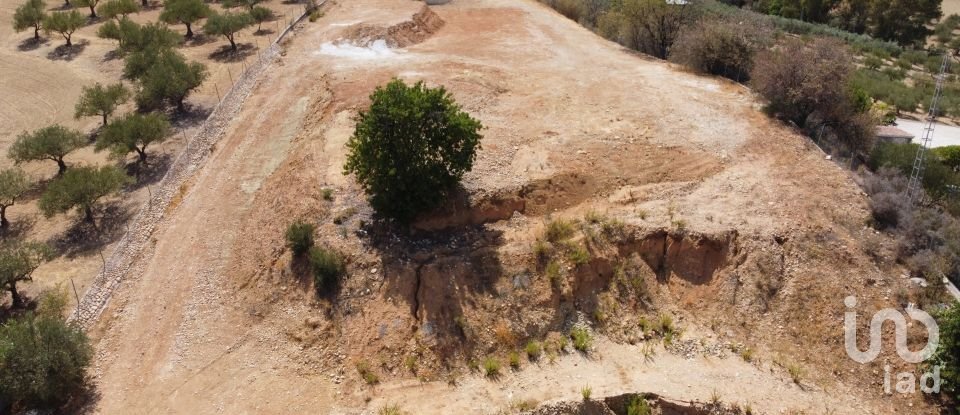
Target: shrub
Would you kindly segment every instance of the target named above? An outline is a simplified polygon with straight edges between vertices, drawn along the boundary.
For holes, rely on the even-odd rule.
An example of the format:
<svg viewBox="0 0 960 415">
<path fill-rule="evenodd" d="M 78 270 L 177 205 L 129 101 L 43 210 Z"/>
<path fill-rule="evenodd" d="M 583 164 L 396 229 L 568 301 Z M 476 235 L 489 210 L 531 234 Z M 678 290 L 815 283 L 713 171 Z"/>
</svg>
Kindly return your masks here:
<svg viewBox="0 0 960 415">
<path fill-rule="evenodd" d="M 517 370 L 520 368 L 520 357 L 519 353 L 515 352 L 510 352 L 510 353 L 508 357 L 509 365 L 510 365 L 512 369 Z"/>
<path fill-rule="evenodd" d="M 287 247 L 290 248 L 295 256 L 299 256 L 307 253 L 314 244 L 314 236 L 315 226 L 311 224 L 298 220 L 289 225 L 286 232 Z"/>
<path fill-rule="evenodd" d="M 856 113 L 854 89 L 849 86 L 853 69 L 849 61 L 849 50 L 839 42 L 819 39 L 807 45 L 799 41 L 788 41 L 783 48 L 765 51 L 757 59 L 751 74 L 751 84 L 768 102 L 767 108 L 769 112 L 800 127 L 806 127 L 808 119 L 813 115 L 827 123 L 840 126 L 847 125 Z"/>
<path fill-rule="evenodd" d="M 607 16 L 604 25 L 612 25 L 616 27 L 605 29 L 619 32 L 619 40 L 626 46 L 661 59 L 665 59 L 669 56 L 670 50 L 679 36 L 682 29 L 690 25 L 697 18 L 696 7 L 684 3 L 679 5 L 672 4 L 659 0 L 625 0 Z"/>
<path fill-rule="evenodd" d="M 380 382 L 379 376 L 371 370 L 369 363 L 365 361 L 357 362 L 355 366 L 358 373 L 365 382 L 369 385 L 374 385 Z"/>
<path fill-rule="evenodd" d="M 960 402 L 960 304 L 954 302 L 952 306 L 936 313 L 936 318 L 940 332 L 940 341 L 938 347 L 930 361 L 931 365 L 940 365 L 940 374 L 943 384 L 943 390 L 948 399 L 955 405 Z"/>
<path fill-rule="evenodd" d="M 652 411 L 650 405 L 642 396 L 636 395 L 631 397 L 627 405 L 626 410 L 626 415 L 651 415 Z"/>
<path fill-rule="evenodd" d="M 28 408 L 53 409 L 60 407 L 84 389 L 86 372 L 93 354 L 87 338 L 81 329 L 67 324 L 61 319 L 28 315 L 9 321 L 0 328 L 0 369 L 0 401 Z"/>
<path fill-rule="evenodd" d="M 492 356 L 489 356 L 484 359 L 483 363 L 483 367 L 485 375 L 492 378 L 499 376 L 501 367 L 499 360 Z"/>
<path fill-rule="evenodd" d="M 705 19 L 683 31 L 670 51 L 670 60 L 689 67 L 698 72 L 722 76 L 740 82 L 748 80 L 756 50 L 765 45 L 772 33 L 764 27 L 753 27 L 745 28 L 743 24 L 720 19 Z"/>
<path fill-rule="evenodd" d="M 444 200 L 448 193 L 461 179 L 464 173 L 471 170 L 476 151 L 480 146 L 482 124 L 461 110 L 444 87 L 428 88 L 421 82 L 409 87 L 400 79 L 394 79 L 385 86 L 377 88 L 370 97 L 372 103 L 368 110 L 360 112 L 356 119 L 356 129 L 346 145 L 349 153 L 344 167 L 345 173 L 353 173 L 368 196 L 372 207 L 383 216 L 405 223 L 412 221 L 417 215 L 435 208 Z"/>
<path fill-rule="evenodd" d="M 581 394 L 584 401 L 588 401 L 591 399 L 592 393 L 592 388 L 589 386 L 585 386 L 581 388 Z"/>
<path fill-rule="evenodd" d="M 912 174 L 913 164 L 919 149 L 919 144 L 910 143 L 906 144 L 888 143 L 878 143 L 872 151 L 869 163 L 870 169 L 877 170 L 884 167 L 896 169 L 905 175 Z M 941 198 L 947 195 L 951 186 L 960 185 L 960 176 L 938 158 L 934 152 L 933 157 L 928 156 L 924 161 L 923 188 L 935 198 Z"/>
<path fill-rule="evenodd" d="M 115 166 L 98 167 L 80 167 L 69 170 L 59 178 L 49 184 L 39 201 L 38 206 L 45 216 L 50 217 L 58 213 L 63 213 L 75 208 L 81 212 L 85 221 L 93 223 L 93 210 L 100 199 L 119 192 L 123 186 L 131 183 L 132 179 Z"/>
<path fill-rule="evenodd" d="M 590 254 L 586 248 L 578 244 L 569 244 L 567 256 L 570 261 L 574 264 L 578 266 L 586 264 L 590 261 Z"/>
<path fill-rule="evenodd" d="M 551 220 L 547 225 L 544 236 L 547 241 L 554 243 L 563 241 L 572 238 L 575 232 L 574 222 L 562 219 Z"/>
<path fill-rule="evenodd" d="M 539 359 L 542 353 L 542 346 L 540 342 L 532 340 L 527 343 L 525 347 L 525 351 L 529 359 L 534 361 Z"/>
<path fill-rule="evenodd" d="M 340 253 L 334 251 L 319 247 L 314 246 L 309 249 L 309 260 L 314 277 L 315 287 L 318 293 L 329 292 L 335 288 L 345 273 L 345 265 Z"/>
<path fill-rule="evenodd" d="M 550 261 L 545 268 L 545 274 L 553 287 L 559 288 L 562 282 L 562 278 L 561 267 L 560 263 L 556 261 Z"/>
<path fill-rule="evenodd" d="M 570 335 L 571 339 L 572 338 L 574 350 L 575 349 L 582 352 L 588 352 L 590 347 L 592 343 L 592 337 L 589 332 L 586 328 L 576 327 L 571 330 Z"/>
</svg>

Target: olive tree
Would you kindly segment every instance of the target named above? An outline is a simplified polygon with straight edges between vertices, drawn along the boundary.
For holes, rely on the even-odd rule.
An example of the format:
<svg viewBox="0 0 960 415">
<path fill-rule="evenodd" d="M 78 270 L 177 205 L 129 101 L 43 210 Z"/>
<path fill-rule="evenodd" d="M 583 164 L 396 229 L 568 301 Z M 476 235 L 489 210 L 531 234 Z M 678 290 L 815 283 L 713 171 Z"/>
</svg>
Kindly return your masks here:
<svg viewBox="0 0 960 415">
<path fill-rule="evenodd" d="M 93 211 L 99 200 L 105 197 L 118 192 L 125 185 L 131 183 L 132 179 L 115 166 L 93 167 L 84 166 L 72 169 L 50 184 L 39 200 L 38 206 L 45 216 L 51 217 L 59 213 L 67 212 L 75 208 L 83 214 L 84 221 L 94 223 Z"/>
<path fill-rule="evenodd" d="M 358 114 L 354 133 L 347 143 L 348 155 L 344 169 L 346 174 L 353 173 L 368 196 L 372 207 L 380 214 L 403 223 L 411 222 L 419 214 L 437 207 L 460 180 L 465 172 L 470 171 L 482 138 L 479 131 L 482 127 L 481 123 L 462 110 L 443 87 L 428 88 L 421 81 L 410 87 L 398 78 L 372 92 L 370 108 Z"/>
<path fill-rule="evenodd" d="M 96 9 L 101 0 L 75 0 L 75 5 L 82 7 L 88 7 L 90 11 L 90 18 L 95 19 L 98 17 L 96 13 Z"/>
<path fill-rule="evenodd" d="M 12 308 L 21 308 L 25 305 L 22 297 L 16 285 L 20 282 L 32 281 L 32 273 L 43 263 L 51 258 L 51 250 L 45 244 L 32 242 L 11 242 L 0 247 L 0 288 L 7 291 L 12 295 Z"/>
<path fill-rule="evenodd" d="M 32 28 L 34 31 L 34 39 L 40 39 L 40 31 L 43 21 L 47 15 L 46 12 L 46 4 L 41 0 L 29 0 L 17 8 L 14 13 L 14 30 L 17 32 Z"/>
<path fill-rule="evenodd" d="M 56 162 L 58 166 L 58 175 L 62 175 L 67 169 L 67 165 L 64 160 L 66 155 L 86 145 L 86 140 L 81 132 L 58 125 L 52 125 L 28 133 L 24 132 L 18 136 L 8 151 L 8 156 L 18 164 L 31 161 L 50 160 Z"/>
<path fill-rule="evenodd" d="M 214 35 L 219 35 L 223 36 L 230 42 L 231 50 L 236 51 L 237 47 L 235 40 L 236 33 L 243 29 L 252 25 L 254 20 L 249 13 L 238 13 L 227 12 L 220 14 L 215 12 L 209 16 L 206 23 L 203 28 L 206 33 Z"/>
<path fill-rule="evenodd" d="M 118 24 L 121 20 L 125 19 L 128 14 L 138 13 L 141 9 L 140 5 L 133 0 L 109 0 L 97 6 L 97 12 L 103 17 L 110 19 L 115 19 Z"/>
<path fill-rule="evenodd" d="M 137 106 L 142 110 L 147 111 L 164 109 L 165 105 L 175 106 L 178 111 L 185 111 L 184 101 L 191 92 L 202 84 L 209 74 L 203 64 L 196 62 L 187 62 L 183 56 L 172 50 L 163 50 L 151 55 L 137 55 L 137 59 L 142 59 L 141 63 L 150 62 L 150 66 L 145 66 L 142 73 L 137 78 L 140 84 L 140 89 L 136 97 Z M 128 65 L 140 65 L 129 60 Z"/>
<path fill-rule="evenodd" d="M 62 317 L 29 313 L 0 325 L 0 386 L 0 401 L 22 408 L 52 411 L 64 405 L 84 389 L 87 371 L 93 356 L 93 351 L 83 330 L 77 326 L 66 323 Z"/>
<path fill-rule="evenodd" d="M 0 229 L 5 229 L 9 227 L 9 222 L 6 216 L 6 212 L 7 208 L 15 204 L 17 200 L 30 189 L 31 184 L 26 174 L 21 170 L 17 168 L 9 168 L 0 171 Z"/>
<path fill-rule="evenodd" d="M 261 6 L 257 6 L 252 8 L 249 12 L 254 21 L 258 24 L 257 28 L 257 32 L 261 32 L 263 22 L 272 19 L 274 15 L 271 9 Z"/>
<path fill-rule="evenodd" d="M 192 30 L 192 25 L 201 19 L 208 17 L 211 13 L 210 7 L 202 0 L 167 0 L 160 15 L 160 20 L 169 24 L 184 24 L 186 27 L 186 38 L 191 38 L 195 35 Z"/>
<path fill-rule="evenodd" d="M 98 116 L 102 117 L 102 125 L 107 126 L 108 118 L 119 106 L 126 102 L 130 96 L 130 91 L 123 84 L 119 83 L 104 86 L 98 82 L 91 87 L 83 87 L 80 99 L 75 106 L 75 118 L 80 118 L 86 116 Z"/>
<path fill-rule="evenodd" d="M 58 33 L 66 40 L 66 46 L 72 46 L 72 34 L 84 24 L 85 20 L 83 16 L 75 10 L 67 12 L 55 12 L 50 14 L 45 17 L 42 25 L 44 30 L 48 34 L 54 32 Z"/>
<path fill-rule="evenodd" d="M 138 163 L 146 163 L 147 159 L 146 149 L 148 145 L 165 141 L 169 134 L 170 125 L 165 116 L 155 112 L 146 115 L 136 114 L 130 114 L 113 122 L 106 127 L 97 138 L 95 147 L 97 151 L 109 150 L 114 157 L 121 158 L 132 152 L 138 154 Z"/>
</svg>

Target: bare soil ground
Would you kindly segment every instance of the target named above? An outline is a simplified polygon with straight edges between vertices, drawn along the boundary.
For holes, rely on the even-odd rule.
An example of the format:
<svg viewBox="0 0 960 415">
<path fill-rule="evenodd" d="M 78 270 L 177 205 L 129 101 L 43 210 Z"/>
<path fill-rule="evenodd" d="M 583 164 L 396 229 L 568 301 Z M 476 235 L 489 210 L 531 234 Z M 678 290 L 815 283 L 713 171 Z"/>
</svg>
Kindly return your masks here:
<svg viewBox="0 0 960 415">
<path fill-rule="evenodd" d="M 255 33 L 256 27 L 241 32 L 237 40 L 243 51 L 233 57 L 217 54 L 227 43 L 225 39 L 204 36 L 198 26 L 193 29 L 199 36 L 178 48 L 190 59 L 205 63 L 210 73 L 209 80 L 188 99 L 192 113 L 176 121 L 177 133 L 163 144 L 152 148 L 153 165 L 122 199 L 114 201 L 100 214 L 103 230 L 95 231 L 78 225 L 76 217 L 71 214 L 45 219 L 35 207 L 39 193 L 30 195 L 7 211 L 16 229 L 14 236 L 49 242 L 63 254 L 34 273 L 34 283 L 24 285 L 25 292 L 30 296 L 57 286 L 68 290 L 73 301 L 71 279 L 81 295 L 102 266 L 101 253 L 107 258 L 112 253 L 115 242 L 125 230 L 129 219 L 149 195 L 148 187 L 160 179 L 165 168 L 217 101 L 219 94 L 224 94 L 244 67 L 243 58 L 252 59 L 276 37 L 285 20 L 299 15 L 303 5 L 277 1 L 265 3 L 279 17 L 263 24 L 263 32 Z M 97 116 L 74 120 L 74 107 L 83 87 L 98 83 L 115 83 L 121 80 L 123 59 L 114 52 L 117 42 L 96 37 L 96 30 L 104 20 L 91 21 L 73 35 L 74 48 L 66 49 L 62 38 L 56 33 L 45 36 L 41 43 L 34 43 L 32 30 L 16 33 L 12 30 L 12 15 L 22 0 L 0 0 L 0 133 L 0 167 L 9 167 L 13 162 L 6 157 L 8 147 L 21 132 L 57 123 L 86 132 L 94 131 L 101 124 Z M 67 156 L 68 164 L 102 164 L 110 162 L 106 154 L 93 153 L 92 146 Z M 48 181 L 56 171 L 52 162 L 23 165 L 26 171 L 38 180 Z M 151 7 L 130 17 L 139 23 L 156 22 L 163 6 L 155 1 Z M 61 2 L 47 1 L 49 12 L 62 10 Z M 185 34 L 184 25 L 175 25 L 172 29 Z M 115 114 L 132 110 L 132 103 Z M 85 17 L 89 9 L 79 8 Z"/>
<path fill-rule="evenodd" d="M 143 273 L 128 276 L 95 329 L 97 343 L 95 413 L 370 413 L 390 403 L 417 414 L 496 413 L 525 398 L 540 402 L 577 399 L 583 386 L 592 386 L 595 396 L 650 391 L 675 399 L 707 401 L 713 396 L 766 413 L 930 413 L 932 406 L 917 395 L 883 396 L 880 385 L 883 362 L 902 368 L 892 358 L 866 366 L 854 365 L 842 348 L 843 297 L 857 294 L 864 315 L 880 307 L 899 306 L 911 295 L 895 266 L 871 259 L 860 241 L 877 237 L 880 251 L 891 245 L 866 227 L 866 199 L 849 175 L 798 134 L 764 116 L 750 90 L 725 81 L 688 74 L 671 65 L 622 50 L 536 2 L 499 0 L 459 1 L 424 11 L 420 2 L 361 0 L 331 4 L 317 24 L 304 24 L 261 82 L 154 236 L 155 246 L 141 258 Z M 466 205 L 426 218 L 413 233 L 398 232 L 375 221 L 355 181 L 342 175 L 344 144 L 352 132 L 352 116 L 367 104 L 370 91 L 394 77 L 444 86 L 485 125 L 483 148 L 464 182 Z M 349 274 L 335 297 L 316 298 L 308 272 L 283 247 L 283 230 L 296 217 L 319 223 L 319 242 L 346 254 Z M 563 265 L 556 280 L 549 279 L 530 250 L 547 222 L 558 217 L 582 220 L 569 244 L 588 249 L 591 259 L 579 266 L 564 257 L 569 246 L 556 243 L 554 258 Z M 554 344 L 572 327 L 587 327 L 597 338 L 588 354 L 570 352 L 570 346 L 508 371 L 506 358 L 531 338 Z M 670 314 L 683 330 L 665 350 L 639 320 Z M 500 378 L 490 380 L 471 368 L 488 356 L 504 363 Z M 369 387 L 354 367 L 365 363 L 380 383 Z M 749 362 L 739 356 L 747 346 L 756 354 Z M 601 215 L 594 225 L 581 219 Z"/>
</svg>

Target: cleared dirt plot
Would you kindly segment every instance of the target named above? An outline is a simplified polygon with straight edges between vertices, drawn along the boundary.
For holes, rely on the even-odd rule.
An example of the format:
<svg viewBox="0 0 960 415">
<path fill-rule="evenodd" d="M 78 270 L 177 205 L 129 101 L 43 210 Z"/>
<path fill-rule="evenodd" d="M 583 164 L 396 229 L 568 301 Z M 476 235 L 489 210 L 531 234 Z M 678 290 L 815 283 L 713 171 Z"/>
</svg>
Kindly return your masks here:
<svg viewBox="0 0 960 415">
<path fill-rule="evenodd" d="M 421 2 L 362 0 L 326 5 L 324 18 L 300 25 L 276 62 L 266 71 L 201 168 L 184 187 L 112 300 L 92 332 L 97 340 L 95 413 L 371 413 L 392 404 L 417 414 L 494 413 L 523 402 L 578 401 L 588 385 L 598 397 L 648 391 L 676 400 L 720 400 L 762 413 L 879 413 L 893 408 L 902 413 L 927 413 L 930 405 L 917 395 L 881 396 L 882 363 L 860 366 L 848 360 L 842 346 L 843 298 L 854 289 L 865 308 L 882 308 L 907 281 L 879 272 L 858 242 L 868 215 L 865 196 L 849 176 L 806 139 L 764 115 L 751 91 L 724 80 L 697 76 L 617 47 L 534 1 L 458 1 L 426 9 Z M 443 86 L 487 128 L 474 169 L 465 176 L 462 203 L 420 222 L 412 233 L 398 232 L 378 224 L 353 178 L 342 173 L 356 111 L 367 107 L 372 90 L 394 78 Z M 297 218 L 318 225 L 317 243 L 343 252 L 348 272 L 336 296 L 316 297 L 305 267 L 284 248 L 284 230 Z M 547 248 L 535 248 L 547 228 L 569 228 Z M 550 257 L 555 265 L 539 266 L 536 251 Z M 533 357 L 531 342 L 543 345 L 541 361 Z"/>
</svg>

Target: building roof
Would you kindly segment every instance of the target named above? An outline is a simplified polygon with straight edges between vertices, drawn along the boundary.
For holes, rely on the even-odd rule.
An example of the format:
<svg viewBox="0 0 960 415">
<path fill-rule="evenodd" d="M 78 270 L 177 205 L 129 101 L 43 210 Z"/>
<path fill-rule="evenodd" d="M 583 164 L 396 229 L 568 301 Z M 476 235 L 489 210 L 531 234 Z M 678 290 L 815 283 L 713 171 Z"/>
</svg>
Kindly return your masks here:
<svg viewBox="0 0 960 415">
<path fill-rule="evenodd" d="M 896 127 L 892 126 L 878 126 L 876 133 L 877 137 L 886 138 L 892 138 L 913 139 L 914 135 L 910 133 Z"/>
</svg>

